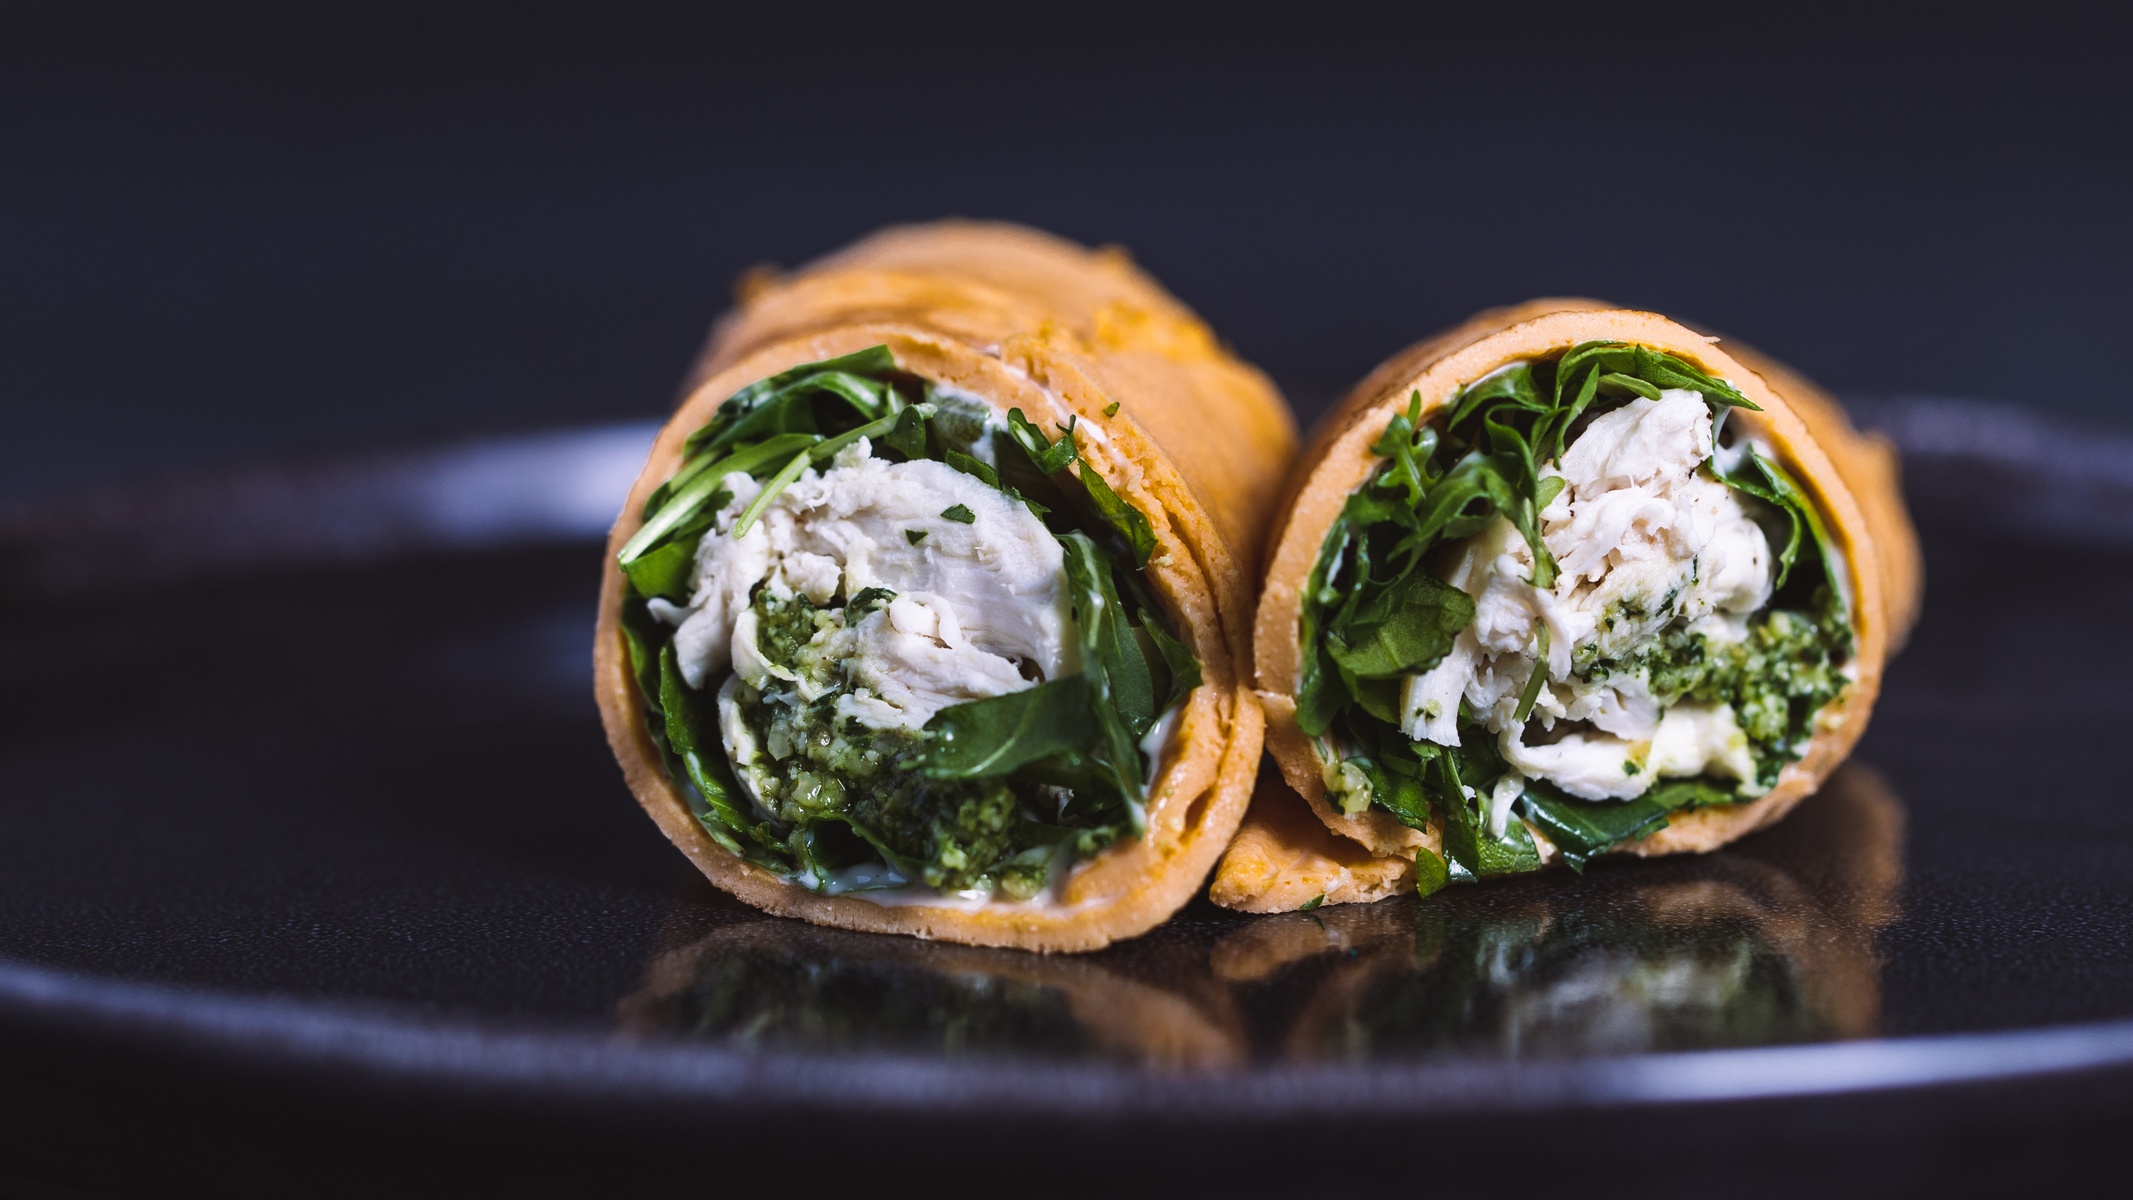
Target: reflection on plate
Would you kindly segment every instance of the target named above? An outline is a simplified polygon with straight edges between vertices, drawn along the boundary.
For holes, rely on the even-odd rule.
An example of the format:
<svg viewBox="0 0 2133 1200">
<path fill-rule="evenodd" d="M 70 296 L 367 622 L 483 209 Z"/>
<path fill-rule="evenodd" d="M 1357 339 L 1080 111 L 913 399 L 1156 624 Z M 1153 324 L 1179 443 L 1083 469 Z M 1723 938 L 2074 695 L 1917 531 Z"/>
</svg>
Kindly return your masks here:
<svg viewBox="0 0 2133 1200">
<path fill-rule="evenodd" d="M 1409 907 L 1351 906 L 1265 918 L 1215 945 L 1215 972 L 1238 983 L 1258 982 L 1334 953 L 1337 961 L 1298 1010 L 1277 1051 L 1296 1060 L 1441 1055 L 1500 1058 L 1560 1058 L 1856 1038 L 1875 1032 L 1881 1004 L 1873 933 L 1896 917 L 1903 808 L 1877 775 L 1862 766 L 1847 766 L 1787 823 L 1731 849 L 1698 858 L 1602 864 L 1580 878 L 1563 874 L 1447 890 Z"/>
<path fill-rule="evenodd" d="M 1245 1057 L 1241 1026 L 1229 998 L 1206 972 L 1195 949 L 1183 946 L 1136 971 L 1117 958 L 1049 956 L 811 927 L 795 921 L 767 917 L 724 929 L 652 961 L 644 987 L 620 1003 L 621 1024 L 631 1033 L 723 1038 L 752 1046 L 1120 1059 L 1160 1066 L 1204 1067 L 1235 1064 Z"/>
<path fill-rule="evenodd" d="M 1051 957 L 825 929 L 754 916 L 653 959 L 642 987 L 619 1006 L 630 1033 L 713 1038 L 749 1046 L 1119 1059 L 1155 1065 L 1219 1067 L 1265 1057 L 1311 1060 L 1437 1055 L 1498 1058 L 1555 1058 L 1853 1038 L 1875 1033 L 1881 1004 L 1874 933 L 1897 917 L 1903 806 L 1871 769 L 1849 765 L 1780 826 L 1705 857 L 1600 863 L 1581 877 L 1564 872 L 1381 902 L 1251 919 L 1180 920 L 1142 940 L 1089 956 Z"/>
</svg>

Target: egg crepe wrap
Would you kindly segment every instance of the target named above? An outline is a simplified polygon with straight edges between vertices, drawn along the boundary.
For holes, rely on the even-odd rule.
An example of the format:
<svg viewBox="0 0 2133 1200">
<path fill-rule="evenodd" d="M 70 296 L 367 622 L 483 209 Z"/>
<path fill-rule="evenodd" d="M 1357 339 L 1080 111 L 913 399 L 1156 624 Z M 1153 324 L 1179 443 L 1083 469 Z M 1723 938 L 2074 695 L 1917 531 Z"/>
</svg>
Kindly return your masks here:
<svg viewBox="0 0 2133 1200">
<path fill-rule="evenodd" d="M 769 912 L 845 928 L 1046 951 L 1090 950 L 1159 924 L 1200 888 L 1245 811 L 1263 743 L 1263 720 L 1249 678 L 1250 571 L 1296 438 L 1285 404 L 1261 374 L 1224 352 L 1201 321 L 1114 249 L 1094 251 L 1014 225 L 950 222 L 886 230 L 784 277 L 761 271 L 742 281 L 737 309 L 718 323 L 677 414 L 662 431 L 612 533 L 596 637 L 596 691 L 610 743 L 642 807 L 714 884 Z"/>
<path fill-rule="evenodd" d="M 1292 474 L 1275 524 L 1255 626 L 1254 669 L 1283 786 L 1263 786 L 1210 891 L 1218 904 L 1261 913 L 1360 901 L 1562 864 L 1580 871 L 1593 855 L 1704 852 L 1781 818 L 1842 762 L 1865 730 L 1885 666 L 1917 616 L 1923 569 L 1888 442 L 1854 430 L 1837 403 L 1787 368 L 1661 316 L 1578 299 L 1546 299 L 1483 314 L 1384 363 L 1327 418 Z"/>
</svg>

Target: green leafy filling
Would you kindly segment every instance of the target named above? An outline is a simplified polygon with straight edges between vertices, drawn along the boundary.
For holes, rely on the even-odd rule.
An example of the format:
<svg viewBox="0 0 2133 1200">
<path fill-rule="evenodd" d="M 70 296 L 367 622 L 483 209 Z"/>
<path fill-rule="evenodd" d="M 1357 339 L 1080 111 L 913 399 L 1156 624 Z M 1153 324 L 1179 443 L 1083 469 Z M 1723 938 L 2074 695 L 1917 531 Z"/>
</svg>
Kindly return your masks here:
<svg viewBox="0 0 2133 1200">
<path fill-rule="evenodd" d="M 945 891 L 982 889 L 1020 900 L 1040 891 L 1050 874 L 1140 831 L 1148 763 L 1140 747 L 1160 716 L 1201 683 L 1200 668 L 1140 573 L 1157 544 L 1151 525 L 1081 460 L 1071 425 L 1054 441 L 1016 409 L 999 430 L 971 402 L 899 370 L 885 345 L 781 373 L 736 392 L 685 444 L 683 465 L 646 501 L 644 525 L 618 556 L 630 584 L 622 617 L 633 673 L 650 711 L 650 731 L 673 778 L 686 784 L 699 822 L 721 846 L 823 890 L 920 882 Z M 787 484 L 864 436 L 889 459 L 941 461 L 1025 505 L 1059 540 L 1081 641 L 1083 673 L 941 710 L 923 731 L 878 729 L 835 713 L 846 690 L 842 663 L 824 656 L 823 646 L 895 597 L 887 588 L 869 588 L 818 607 L 802 595 L 781 601 L 757 590 L 758 647 L 769 663 L 810 680 L 821 693 L 815 703 L 736 684 L 741 720 L 767 751 L 745 767 L 766 812 L 755 811 L 724 752 L 713 695 L 688 688 L 675 661 L 671 629 L 650 615 L 649 599 L 686 603 L 701 539 L 733 498 L 720 481 L 738 470 L 766 482 L 732 527 L 739 537 Z M 895 873 L 853 884 L 854 870 L 876 860 Z M 977 516 L 957 503 L 942 518 L 968 524 Z M 997 468 L 974 453 L 988 443 Z"/>
<path fill-rule="evenodd" d="M 1486 818 L 1486 792 L 1507 771 L 1485 727 L 1462 710 L 1459 748 L 1410 741 L 1398 728 L 1402 680 L 1435 668 L 1474 615 L 1473 599 L 1435 578 L 1424 563 L 1433 551 L 1506 518 L 1533 551 L 1532 585 L 1552 588 L 1558 571 L 1541 537 L 1539 514 L 1560 493 L 1561 478 L 1540 479 L 1539 466 L 1558 457 L 1590 419 L 1639 397 L 1656 400 L 1665 388 L 1700 392 L 1718 428 L 1727 409 L 1756 407 L 1731 386 L 1670 355 L 1627 343 L 1591 342 L 1573 347 L 1558 360 L 1515 363 L 1469 386 L 1434 420 L 1425 424 L 1418 391 L 1371 448 L 1386 460 L 1348 500 L 1326 535 L 1303 596 L 1299 633 L 1304 656 L 1297 695 L 1297 722 L 1337 764 L 1328 770 L 1329 789 L 1349 812 L 1372 804 L 1416 829 L 1440 828 L 1448 862 L 1422 851 L 1418 885 L 1425 894 L 1445 881 L 1537 869 L 1538 850 L 1524 826 L 1514 819 L 1495 837 Z M 1786 528 L 1772 605 L 1752 617 L 1746 642 L 1720 647 L 1677 627 L 1629 661 L 1575 660 L 1580 676 L 1603 680 L 1610 671 L 1648 672 L 1654 694 L 1666 705 L 1688 700 L 1731 703 L 1757 761 L 1759 791 L 1803 751 L 1816 713 L 1842 693 L 1851 635 L 1832 541 L 1807 492 L 1778 465 L 1745 448 L 1726 484 L 1769 505 Z M 1734 786 L 1707 779 L 1665 781 L 1631 802 L 1577 800 L 1538 780 L 1528 782 L 1513 811 L 1549 834 L 1569 864 L 1580 870 L 1590 855 L 1663 826 L 1674 811 L 1737 801 Z M 1530 714 L 1544 680 L 1537 671 L 1519 700 L 1518 719 Z M 1815 564 L 1801 576 L 1793 568 L 1808 558 Z"/>
</svg>

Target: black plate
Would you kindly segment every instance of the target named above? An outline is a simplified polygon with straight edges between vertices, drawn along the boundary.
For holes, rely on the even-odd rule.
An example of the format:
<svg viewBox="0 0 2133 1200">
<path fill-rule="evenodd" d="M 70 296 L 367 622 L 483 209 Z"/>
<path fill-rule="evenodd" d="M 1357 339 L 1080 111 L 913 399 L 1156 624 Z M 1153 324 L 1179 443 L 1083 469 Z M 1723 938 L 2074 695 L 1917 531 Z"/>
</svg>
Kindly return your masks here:
<svg viewBox="0 0 2133 1200">
<path fill-rule="evenodd" d="M 12 1128 L 27 1143 L 163 1156 L 214 1145 L 301 1156 L 325 1150 L 614 1153 L 640 1168 L 796 1171 L 820 1182 L 954 1168 L 972 1188 L 1038 1192 L 1096 1182 L 1229 1173 L 1241 1182 L 1522 1180 L 1568 1175 L 1664 1190 L 1742 1166 L 1774 1189 L 1809 1175 L 1976 1183 L 2058 1162 L 2133 1098 L 2133 808 L 2123 790 L 2122 681 L 2133 675 L 2133 448 L 1988 406 L 1914 401 L 1861 406 L 1903 444 L 1930 565 L 1928 607 L 1853 762 L 1778 828 L 1706 857 L 1624 863 L 1317 913 L 1251 918 L 1197 902 L 1151 935 L 1089 956 L 1045 957 L 823 930 L 758 914 L 708 887 L 637 810 L 606 751 L 588 689 L 599 535 L 650 431 L 640 425 L 239 479 L 15 515 L 0 542 L 0 1065 L 38 1105 Z"/>
</svg>

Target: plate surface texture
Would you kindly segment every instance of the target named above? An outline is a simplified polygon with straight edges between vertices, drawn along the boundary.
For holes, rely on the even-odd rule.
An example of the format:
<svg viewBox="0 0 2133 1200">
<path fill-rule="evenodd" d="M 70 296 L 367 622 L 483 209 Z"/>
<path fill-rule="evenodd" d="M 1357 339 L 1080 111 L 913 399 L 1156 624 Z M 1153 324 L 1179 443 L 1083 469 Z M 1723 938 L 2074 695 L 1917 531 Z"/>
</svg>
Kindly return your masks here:
<svg viewBox="0 0 2133 1200">
<path fill-rule="evenodd" d="M 2133 1048 L 2133 804 L 2127 804 L 2121 698 L 2133 659 L 2133 447 L 1981 404 L 1894 399 L 1858 408 L 1900 442 L 1929 561 L 1926 611 L 1853 762 L 1780 826 L 1705 857 L 1625 862 L 1310 914 L 1247 918 L 1198 902 L 1149 936 L 1089 956 L 1048 957 L 843 933 L 759 915 L 707 886 L 636 809 L 605 747 L 588 689 L 599 537 L 651 431 L 640 425 L 494 443 L 15 513 L 0 541 L 0 1058 L 49 1098 L 32 1129 L 63 1141 L 118 1115 L 159 1129 L 145 1148 L 240 1126 L 261 1146 L 589 1147 L 646 1162 L 797 1152 L 858 1175 L 957 1153 L 977 1168 L 1056 1161 L 1058 1187 L 1130 1159 L 1153 1171 L 1308 1179 L 1326 1138 L 1456 1138 L 1473 1149 L 1446 1176 L 1510 1178 L 1585 1162 L 1663 1182 L 1745 1162 L 1782 1181 L 1807 1146 L 1858 1174 L 2012 1169 L 1989 1148 L 2075 1134 L 2126 1113 Z"/>
</svg>

